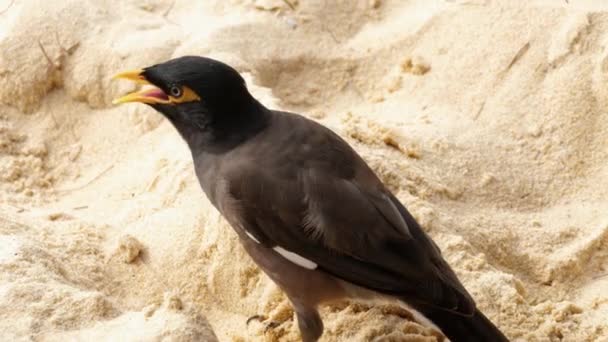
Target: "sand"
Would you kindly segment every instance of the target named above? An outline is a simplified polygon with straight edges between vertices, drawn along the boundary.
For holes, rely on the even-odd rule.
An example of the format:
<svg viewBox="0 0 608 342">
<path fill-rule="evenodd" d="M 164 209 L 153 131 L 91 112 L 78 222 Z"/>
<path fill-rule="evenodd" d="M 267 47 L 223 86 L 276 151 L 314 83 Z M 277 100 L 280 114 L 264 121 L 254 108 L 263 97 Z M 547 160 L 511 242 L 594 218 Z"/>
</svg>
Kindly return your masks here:
<svg viewBox="0 0 608 342">
<path fill-rule="evenodd" d="M 608 341 L 608 4 L 603 0 L 438 0 L 366 1 L 278 0 L 180 1 L 83 1 L 1 0 L 0 5 L 0 315 L 0 341 L 298 341 L 298 334 L 287 299 L 248 259 L 230 228 L 205 198 L 196 181 L 187 147 L 166 120 L 144 105 L 111 106 L 111 100 L 131 89 L 129 84 L 109 80 L 114 73 L 187 54 L 207 55 L 230 63 L 244 74 L 253 93 L 269 107 L 300 112 L 326 125 L 348 139 L 420 221 L 439 246 L 481 308 L 513 341 Z M 412 321 L 409 313 L 395 306 L 345 303 L 322 309 L 326 327 L 322 341 L 435 341 L 434 333 Z M 265 330 L 268 320 L 278 321 L 278 326 Z M 264 322 L 245 320 L 259 314 Z"/>
</svg>

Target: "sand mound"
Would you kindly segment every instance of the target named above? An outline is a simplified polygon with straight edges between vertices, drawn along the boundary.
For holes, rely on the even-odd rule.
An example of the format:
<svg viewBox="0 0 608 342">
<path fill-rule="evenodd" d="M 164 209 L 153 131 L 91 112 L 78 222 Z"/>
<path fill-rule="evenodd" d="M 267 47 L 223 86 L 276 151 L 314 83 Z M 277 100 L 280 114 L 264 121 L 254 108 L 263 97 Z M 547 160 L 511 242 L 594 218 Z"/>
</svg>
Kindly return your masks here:
<svg viewBox="0 0 608 342">
<path fill-rule="evenodd" d="M 132 1 L 123 3 L 66 1 L 61 4 L 31 0 L 0 2 L 0 200 L 0 340 L 170 340 L 283 341 L 299 340 L 287 298 L 249 261 L 229 227 L 205 199 L 196 182 L 187 148 L 167 121 L 143 105 L 109 106 L 112 98 L 129 90 L 130 85 L 109 80 L 119 70 L 143 66 L 186 54 L 203 54 L 224 60 L 244 73 L 254 94 L 267 106 L 306 113 L 348 138 L 435 239 L 483 311 L 512 339 L 536 341 L 595 341 L 608 339 L 608 216 L 608 115 L 608 49 L 608 5 L 599 0 L 559 2 L 544 0 L 516 4 L 511 1 L 321 1 L 269 0 L 184 2 L 164 0 Z M 433 332 L 411 321 L 407 312 L 395 306 L 346 303 L 322 309 L 326 325 L 325 341 L 434 341 Z M 269 319 L 280 323 L 274 329 L 265 329 Z M 262 321 L 244 322 L 252 315 L 260 315 Z"/>
</svg>

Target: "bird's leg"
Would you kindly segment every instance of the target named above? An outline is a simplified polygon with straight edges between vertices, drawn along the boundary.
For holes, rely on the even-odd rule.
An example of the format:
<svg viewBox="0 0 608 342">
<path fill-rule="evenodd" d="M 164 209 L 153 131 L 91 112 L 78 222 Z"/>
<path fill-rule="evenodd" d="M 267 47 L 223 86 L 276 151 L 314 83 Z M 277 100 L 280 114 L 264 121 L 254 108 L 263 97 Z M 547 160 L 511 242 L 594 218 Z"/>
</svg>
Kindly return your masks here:
<svg viewBox="0 0 608 342">
<path fill-rule="evenodd" d="M 316 308 L 295 303 L 293 303 L 297 318 L 298 325 L 303 342 L 315 342 L 319 339 L 323 332 L 324 327 L 320 316 Z"/>
</svg>

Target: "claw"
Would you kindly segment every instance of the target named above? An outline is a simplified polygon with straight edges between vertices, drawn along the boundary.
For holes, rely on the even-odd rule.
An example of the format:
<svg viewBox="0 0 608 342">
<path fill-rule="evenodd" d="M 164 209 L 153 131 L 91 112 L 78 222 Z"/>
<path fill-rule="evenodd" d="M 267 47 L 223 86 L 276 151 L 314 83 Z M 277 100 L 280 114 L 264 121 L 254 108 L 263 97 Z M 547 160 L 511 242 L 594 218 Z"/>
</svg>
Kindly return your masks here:
<svg viewBox="0 0 608 342">
<path fill-rule="evenodd" d="M 269 330 L 273 329 L 281 325 L 282 323 L 283 322 L 275 321 L 274 320 L 267 323 L 265 328 L 264 330 L 265 334 Z"/>
<path fill-rule="evenodd" d="M 267 318 L 263 315 L 261 315 L 257 314 L 250 317 L 246 320 L 246 325 L 249 325 L 250 322 L 254 320 L 261 321 L 267 320 L 265 319 Z"/>
<path fill-rule="evenodd" d="M 268 318 L 266 316 L 257 314 L 250 317 L 246 320 L 246 324 L 249 325 L 252 321 L 257 320 L 255 321 L 263 322 L 265 325 L 264 333 L 268 332 L 268 331 L 277 327 L 279 326 L 284 322 L 273 320 L 266 322 Z"/>
</svg>

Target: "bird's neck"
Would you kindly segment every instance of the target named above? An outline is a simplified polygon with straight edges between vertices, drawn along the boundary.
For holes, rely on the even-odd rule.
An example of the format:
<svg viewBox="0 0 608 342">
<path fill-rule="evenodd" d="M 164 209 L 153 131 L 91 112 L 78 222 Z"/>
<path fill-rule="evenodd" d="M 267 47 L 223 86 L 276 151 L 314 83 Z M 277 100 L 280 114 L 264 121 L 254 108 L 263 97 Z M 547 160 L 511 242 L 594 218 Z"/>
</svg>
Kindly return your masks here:
<svg viewBox="0 0 608 342">
<path fill-rule="evenodd" d="M 190 125 L 186 127 L 176 127 L 184 139 L 188 144 L 193 154 L 202 153 L 220 154 L 232 149 L 261 131 L 267 126 L 270 115 L 270 111 L 252 97 L 251 102 L 246 104 L 243 108 L 232 108 L 228 111 L 222 113 L 218 112 L 212 117 L 207 117 L 197 128 Z"/>
</svg>

